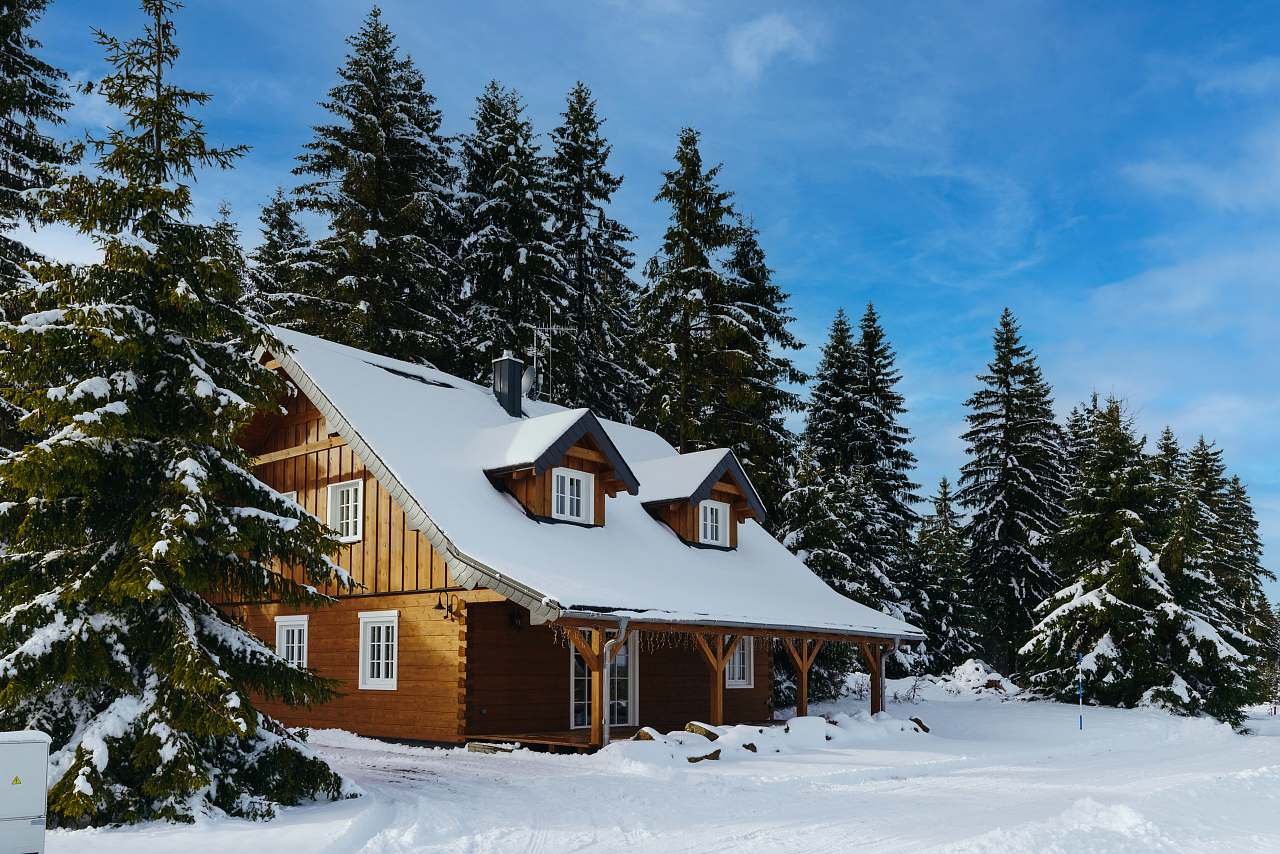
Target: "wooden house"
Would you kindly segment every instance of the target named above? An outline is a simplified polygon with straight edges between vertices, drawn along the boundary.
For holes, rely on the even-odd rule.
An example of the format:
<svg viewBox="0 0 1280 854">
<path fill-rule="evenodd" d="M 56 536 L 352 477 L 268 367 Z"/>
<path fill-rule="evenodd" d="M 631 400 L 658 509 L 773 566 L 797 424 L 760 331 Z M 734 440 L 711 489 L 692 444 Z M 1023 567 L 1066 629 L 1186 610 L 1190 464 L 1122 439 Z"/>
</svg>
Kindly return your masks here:
<svg viewBox="0 0 1280 854">
<path fill-rule="evenodd" d="M 520 396 L 521 363 L 508 355 L 496 361 L 491 389 L 431 369 L 378 356 L 280 329 L 281 351 L 261 356 L 287 378 L 291 393 L 279 413 L 259 416 L 242 437 L 261 479 L 333 527 L 341 543 L 336 560 L 360 585 L 327 606 L 303 612 L 268 601 L 224 604 L 286 659 L 339 681 L 342 694 L 325 705 L 299 710 L 266 703 L 266 710 L 292 725 L 338 727 L 371 736 L 450 743 L 477 738 L 592 747 L 642 726 L 677 728 L 689 721 L 739 722 L 769 720 L 774 640 L 800 670 L 799 712 L 807 710 L 807 669 L 825 642 L 858 645 L 872 674 L 872 710 L 883 708 L 882 664 L 887 651 L 923 639 L 919 629 L 835 593 L 761 527 L 766 510 L 733 453 L 722 449 L 681 455 L 654 433 Z"/>
</svg>

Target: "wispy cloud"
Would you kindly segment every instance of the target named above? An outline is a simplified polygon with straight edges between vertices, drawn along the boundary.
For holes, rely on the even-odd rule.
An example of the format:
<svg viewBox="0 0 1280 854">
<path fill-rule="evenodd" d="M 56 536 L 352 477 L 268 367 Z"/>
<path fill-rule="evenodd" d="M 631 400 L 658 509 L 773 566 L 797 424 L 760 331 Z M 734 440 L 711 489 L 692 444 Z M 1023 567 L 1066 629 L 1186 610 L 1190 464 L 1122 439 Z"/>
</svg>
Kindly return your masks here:
<svg viewBox="0 0 1280 854">
<path fill-rule="evenodd" d="M 1202 70 L 1197 76 L 1200 78 L 1196 88 L 1199 93 L 1204 95 L 1219 94 L 1238 94 L 1255 96 L 1267 94 L 1280 89 L 1280 57 L 1273 56 L 1242 64 L 1215 67 Z"/>
<path fill-rule="evenodd" d="M 780 13 L 768 13 L 736 27 L 729 32 L 726 41 L 726 54 L 731 67 L 741 76 L 750 80 L 758 79 L 769 64 L 782 57 L 789 57 L 803 61 L 812 61 L 816 55 L 816 46 L 813 36 L 805 32 L 787 15 Z"/>
<path fill-rule="evenodd" d="M 1189 197 L 1221 211 L 1238 212 L 1258 212 L 1280 209 L 1280 119 L 1251 133 L 1238 143 L 1232 157 L 1224 163 L 1183 156 L 1155 158 L 1128 165 L 1123 171 L 1128 177 L 1149 191 L 1163 194 Z"/>
</svg>

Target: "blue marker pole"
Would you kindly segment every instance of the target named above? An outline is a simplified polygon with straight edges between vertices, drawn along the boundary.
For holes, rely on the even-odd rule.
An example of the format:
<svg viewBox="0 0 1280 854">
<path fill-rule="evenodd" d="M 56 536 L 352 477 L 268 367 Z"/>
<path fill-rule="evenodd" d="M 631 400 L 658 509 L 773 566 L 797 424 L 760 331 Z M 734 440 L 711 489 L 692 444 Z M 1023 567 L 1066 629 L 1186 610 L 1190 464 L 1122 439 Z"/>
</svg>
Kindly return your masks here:
<svg viewBox="0 0 1280 854">
<path fill-rule="evenodd" d="M 1082 664 L 1082 654 L 1077 652 L 1077 665 L 1078 669 L 1077 680 L 1077 689 L 1079 709 L 1079 730 L 1083 732 L 1083 695 L 1084 691 L 1083 687 Z"/>
</svg>

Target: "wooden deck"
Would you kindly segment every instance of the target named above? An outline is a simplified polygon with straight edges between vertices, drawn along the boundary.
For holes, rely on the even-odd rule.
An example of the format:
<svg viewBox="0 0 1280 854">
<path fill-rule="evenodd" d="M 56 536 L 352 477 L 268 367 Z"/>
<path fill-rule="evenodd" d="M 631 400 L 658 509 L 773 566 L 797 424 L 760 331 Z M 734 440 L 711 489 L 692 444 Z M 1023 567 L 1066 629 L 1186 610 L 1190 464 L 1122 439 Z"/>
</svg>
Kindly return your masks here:
<svg viewBox="0 0 1280 854">
<path fill-rule="evenodd" d="M 493 743 L 518 743 L 523 746 L 547 748 L 551 752 L 583 752 L 593 750 L 590 737 L 591 733 L 589 728 L 578 729 L 522 733 L 480 734 L 466 734 L 467 741 Z M 629 726 L 610 727 L 610 741 L 630 739 L 640 727 Z"/>
</svg>

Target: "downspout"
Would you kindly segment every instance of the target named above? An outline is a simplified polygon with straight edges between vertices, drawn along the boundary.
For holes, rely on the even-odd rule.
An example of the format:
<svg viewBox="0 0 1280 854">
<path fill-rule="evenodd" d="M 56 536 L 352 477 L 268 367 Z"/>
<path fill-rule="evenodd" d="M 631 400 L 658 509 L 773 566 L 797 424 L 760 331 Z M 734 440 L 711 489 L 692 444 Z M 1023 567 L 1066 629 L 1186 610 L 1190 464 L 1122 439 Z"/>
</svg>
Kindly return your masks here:
<svg viewBox="0 0 1280 854">
<path fill-rule="evenodd" d="M 618 625 L 617 634 L 605 643 L 602 651 L 601 676 L 603 683 L 602 699 L 603 707 L 601 711 L 603 727 L 603 747 L 608 745 L 610 741 L 610 687 L 609 668 L 620 641 L 628 642 L 627 633 L 629 625 L 629 617 L 621 617 Z"/>
</svg>

